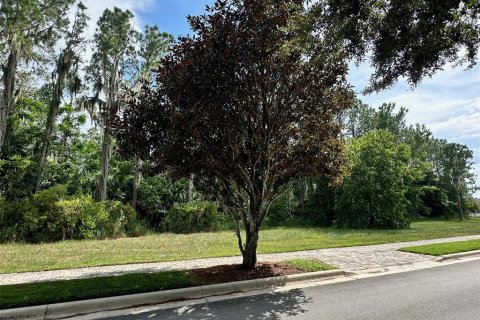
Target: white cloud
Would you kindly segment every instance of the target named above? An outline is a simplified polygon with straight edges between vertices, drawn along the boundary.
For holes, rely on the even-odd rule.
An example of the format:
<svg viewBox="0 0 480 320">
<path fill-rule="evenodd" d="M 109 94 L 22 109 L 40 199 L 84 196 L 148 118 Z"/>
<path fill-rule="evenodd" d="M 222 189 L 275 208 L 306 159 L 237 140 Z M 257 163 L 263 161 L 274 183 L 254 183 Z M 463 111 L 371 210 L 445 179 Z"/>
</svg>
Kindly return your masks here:
<svg viewBox="0 0 480 320">
<path fill-rule="evenodd" d="M 96 28 L 96 24 L 98 20 L 103 13 L 106 8 L 111 9 L 115 7 L 125 10 L 130 10 L 134 15 L 134 24 L 137 29 L 141 29 L 142 23 L 141 18 L 141 13 L 149 9 L 153 4 L 153 0 L 86 0 L 82 1 L 87 8 L 87 12 L 90 18 L 89 25 L 86 33 L 91 37 L 94 33 Z"/>
<path fill-rule="evenodd" d="M 102 15 L 105 9 L 112 9 L 117 7 L 123 10 L 128 10 L 132 12 L 134 16 L 133 19 L 133 26 L 139 31 L 141 31 L 144 24 L 141 19 L 141 14 L 153 6 L 155 0 L 82 0 L 82 2 L 87 8 L 87 14 L 89 18 L 87 27 L 85 31 L 85 39 L 92 40 L 97 26 L 97 22 Z M 83 56 L 84 62 L 88 62 L 93 52 L 91 45 L 88 45 Z M 72 22 L 76 11 L 76 6 L 72 6 L 69 16 L 70 21 Z M 62 41 L 58 45 L 59 48 L 63 46 Z"/>
</svg>

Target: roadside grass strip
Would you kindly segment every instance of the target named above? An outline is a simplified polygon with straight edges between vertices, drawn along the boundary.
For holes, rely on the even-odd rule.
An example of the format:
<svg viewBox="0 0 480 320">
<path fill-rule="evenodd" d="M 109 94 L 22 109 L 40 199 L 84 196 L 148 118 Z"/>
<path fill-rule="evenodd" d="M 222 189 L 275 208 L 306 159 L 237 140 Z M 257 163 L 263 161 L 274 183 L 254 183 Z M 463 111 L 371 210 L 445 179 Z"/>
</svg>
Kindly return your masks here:
<svg viewBox="0 0 480 320">
<path fill-rule="evenodd" d="M 156 273 L 140 273 L 115 276 L 100 277 L 44 282 L 0 286 L 0 310 L 5 309 L 74 301 L 143 293 L 176 289 L 216 283 L 215 279 L 199 278 L 198 274 L 194 274 L 194 269 L 184 271 L 168 271 Z M 295 259 L 295 260 L 271 264 L 272 268 L 282 266 L 289 271 L 297 274 L 302 273 L 336 269 L 336 268 L 316 260 Z M 225 282 L 238 281 L 242 275 L 227 274 L 224 276 L 230 280 Z M 271 276 L 278 276 L 283 274 L 269 274 L 260 272 L 258 278 L 263 278 Z M 223 267 L 231 268 L 233 266 L 218 266 L 202 270 L 212 269 L 219 270 Z M 255 270 L 247 271 L 249 275 L 256 274 Z"/>
<path fill-rule="evenodd" d="M 330 270 L 337 269 L 336 267 L 328 264 L 322 263 L 317 260 L 311 259 L 312 260 L 304 259 L 292 259 L 286 263 L 292 266 L 303 270 L 306 272 L 312 272 L 325 271 Z"/>
<path fill-rule="evenodd" d="M 140 293 L 182 288 L 190 287 L 195 285 L 192 279 L 183 271 L 172 271 L 170 272 L 135 274 L 129 274 L 118 276 L 99 277 L 91 278 L 23 284 L 0 286 L 0 309 L 4 309 L 72 301 Z"/>
<path fill-rule="evenodd" d="M 125 238 L 102 240 L 68 241 L 53 243 L 32 244 L 10 243 L 0 245 L 0 273 L 8 273 L 53 270 L 98 266 L 173 261 L 217 257 L 235 256 L 239 254 L 236 236 L 233 231 L 186 234 L 156 234 L 135 238 Z M 330 248 L 368 245 L 480 234 L 480 218 L 473 218 L 464 221 L 432 220 L 413 222 L 411 228 L 403 230 L 361 230 L 330 228 L 322 228 L 304 225 L 266 228 L 260 232 L 258 253 L 275 253 Z"/>
<path fill-rule="evenodd" d="M 437 256 L 447 255 L 449 254 L 460 253 L 477 250 L 480 250 L 480 239 L 478 240 L 474 240 L 454 242 L 433 244 L 427 245 L 415 246 L 402 248 L 399 250 L 406 252 L 416 253 Z"/>
</svg>

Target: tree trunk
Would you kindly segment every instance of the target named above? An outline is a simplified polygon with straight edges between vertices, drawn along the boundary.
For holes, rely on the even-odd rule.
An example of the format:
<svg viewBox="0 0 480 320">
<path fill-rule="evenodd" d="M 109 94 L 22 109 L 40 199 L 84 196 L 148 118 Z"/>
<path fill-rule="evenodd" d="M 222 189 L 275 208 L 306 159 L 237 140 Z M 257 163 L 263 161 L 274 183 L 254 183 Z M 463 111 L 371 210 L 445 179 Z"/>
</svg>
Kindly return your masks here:
<svg viewBox="0 0 480 320">
<path fill-rule="evenodd" d="M 1 153 L 2 147 L 5 140 L 7 124 L 8 117 L 14 106 L 16 102 L 15 88 L 16 76 L 17 67 L 20 55 L 20 50 L 13 44 L 10 53 L 7 60 L 7 64 L 3 68 L 3 73 L 2 77 L 3 87 L 3 92 L 0 98 L 0 155 Z"/>
<path fill-rule="evenodd" d="M 463 210 L 460 197 L 458 191 L 457 192 L 457 201 L 459 209 L 460 217 L 460 218 L 463 222 L 464 219 Z"/>
<path fill-rule="evenodd" d="M 457 183 L 458 183 L 456 187 L 457 201 L 458 209 L 459 207 L 460 218 L 463 222 L 464 218 L 463 211 L 461 200 L 459 189 L 459 179 L 458 177 Z"/>
<path fill-rule="evenodd" d="M 117 77 L 119 62 L 119 58 L 116 58 L 112 67 L 110 77 L 107 74 L 106 70 L 103 70 L 103 80 L 106 85 L 107 91 L 107 98 L 105 110 L 101 110 L 103 114 L 102 113 L 103 134 L 101 166 L 101 173 L 98 196 L 98 201 L 103 201 L 107 199 L 107 192 L 109 172 L 109 164 L 112 154 L 112 136 L 107 132 L 111 125 L 110 120 L 110 113 L 116 100 L 118 86 L 117 81 Z"/>
<path fill-rule="evenodd" d="M 46 162 L 49 155 L 50 155 L 52 142 L 52 136 L 54 128 L 55 121 L 58 110 L 58 107 L 56 110 L 51 107 L 49 111 L 46 128 L 43 139 L 39 155 L 39 160 L 36 177 L 36 180 L 34 188 L 34 193 L 37 193 L 39 191 L 43 173 Z"/>
<path fill-rule="evenodd" d="M 193 200 L 193 175 L 190 175 L 189 179 L 188 180 L 187 200 L 187 202 L 192 202 Z"/>
<path fill-rule="evenodd" d="M 305 178 L 300 178 L 299 183 L 299 208 L 301 213 L 305 212 L 304 211 L 304 206 L 306 197 L 306 193 L 307 189 Z"/>
<path fill-rule="evenodd" d="M 246 235 L 246 242 L 242 252 L 243 259 L 242 266 L 245 269 L 253 269 L 256 267 L 257 259 L 257 250 L 258 240 L 259 236 L 258 231 L 259 230 L 251 232 L 253 231 L 247 230 L 250 228 L 247 228 Z"/>
<path fill-rule="evenodd" d="M 68 69 L 70 68 L 68 64 L 64 63 L 63 55 L 60 55 L 59 59 L 57 63 L 57 80 L 54 86 L 54 90 L 52 98 L 50 103 L 48 116 L 46 128 L 43 139 L 41 149 L 40 148 L 39 161 L 37 171 L 36 181 L 34 191 L 35 193 L 39 191 L 41 181 L 44 169 L 47 159 L 50 155 L 52 143 L 52 136 L 54 131 L 56 119 L 61 102 L 61 98 L 63 93 L 65 80 Z"/>
<path fill-rule="evenodd" d="M 288 209 L 288 215 L 291 220 L 292 216 L 292 209 L 291 192 L 291 186 L 289 186 L 287 192 L 287 199 L 288 203 L 287 201 Z"/>
<path fill-rule="evenodd" d="M 3 96 L 0 102 L 0 153 L 1 155 L 1 150 L 5 139 L 6 129 L 9 112 L 8 108 L 6 106 Z"/>
<path fill-rule="evenodd" d="M 138 187 L 141 177 L 141 173 L 142 161 L 136 155 L 135 160 L 135 170 L 133 182 L 133 187 L 132 202 L 132 206 L 135 210 L 137 205 L 138 197 Z"/>
<path fill-rule="evenodd" d="M 460 218 L 462 221 L 464 220 L 462 204 L 461 205 L 460 188 L 460 180 L 461 180 L 460 176 L 454 176 L 453 171 L 454 170 L 450 169 L 450 178 L 452 186 L 455 188 L 457 199 L 457 205 L 459 210 Z"/>
<path fill-rule="evenodd" d="M 112 138 L 109 133 L 104 132 L 102 145 L 101 164 L 101 174 L 99 188 L 98 201 L 102 201 L 106 200 L 107 196 L 107 187 L 109 172 L 109 163 L 111 158 L 112 152 Z"/>
</svg>

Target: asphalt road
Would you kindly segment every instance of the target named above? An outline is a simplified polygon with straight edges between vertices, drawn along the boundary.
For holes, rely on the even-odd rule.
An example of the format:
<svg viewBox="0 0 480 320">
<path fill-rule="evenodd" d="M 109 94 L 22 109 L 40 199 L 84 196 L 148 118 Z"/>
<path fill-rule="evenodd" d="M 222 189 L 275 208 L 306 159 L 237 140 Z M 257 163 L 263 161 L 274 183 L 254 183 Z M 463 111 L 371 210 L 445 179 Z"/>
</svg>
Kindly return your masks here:
<svg viewBox="0 0 480 320">
<path fill-rule="evenodd" d="M 193 319 L 226 320 L 267 319 L 297 319 L 320 320 L 339 319 L 392 320 L 396 319 L 443 320 L 480 320 L 480 260 L 475 261 L 455 264 L 447 266 L 357 280 L 282 292 L 188 306 L 135 315 L 112 318 L 116 320 L 145 319 L 180 320 Z"/>
</svg>

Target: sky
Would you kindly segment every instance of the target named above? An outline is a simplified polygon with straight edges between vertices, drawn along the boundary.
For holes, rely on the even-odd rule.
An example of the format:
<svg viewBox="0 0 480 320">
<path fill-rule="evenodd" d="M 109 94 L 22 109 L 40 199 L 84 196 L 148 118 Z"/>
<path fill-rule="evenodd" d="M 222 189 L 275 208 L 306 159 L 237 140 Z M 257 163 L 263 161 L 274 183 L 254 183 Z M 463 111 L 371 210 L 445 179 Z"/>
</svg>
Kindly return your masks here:
<svg viewBox="0 0 480 320">
<path fill-rule="evenodd" d="M 412 89 L 405 81 L 401 80 L 392 88 L 369 96 L 358 96 L 362 101 L 374 107 L 378 106 L 385 102 L 395 102 L 397 106 L 403 106 L 410 110 L 406 118 L 409 124 L 421 123 L 426 125 L 433 133 L 437 137 L 464 144 L 474 151 L 476 165 L 475 172 L 480 178 L 480 66 L 467 70 L 463 67 L 446 66 L 444 70 L 437 73 L 431 78 L 424 79 L 416 88 Z M 171 33 L 177 36 L 191 33 L 185 16 L 203 14 L 206 5 L 212 4 L 214 0 L 83 0 L 88 9 L 91 20 L 88 33 L 93 34 L 96 22 L 105 8 L 112 8 L 116 6 L 123 9 L 128 9 L 134 13 L 136 27 L 142 29 L 145 24 L 158 25 L 162 31 Z M 352 66 L 348 79 L 359 93 L 368 84 L 368 80 L 372 72 L 368 64 L 364 64 L 358 67 Z"/>
</svg>

